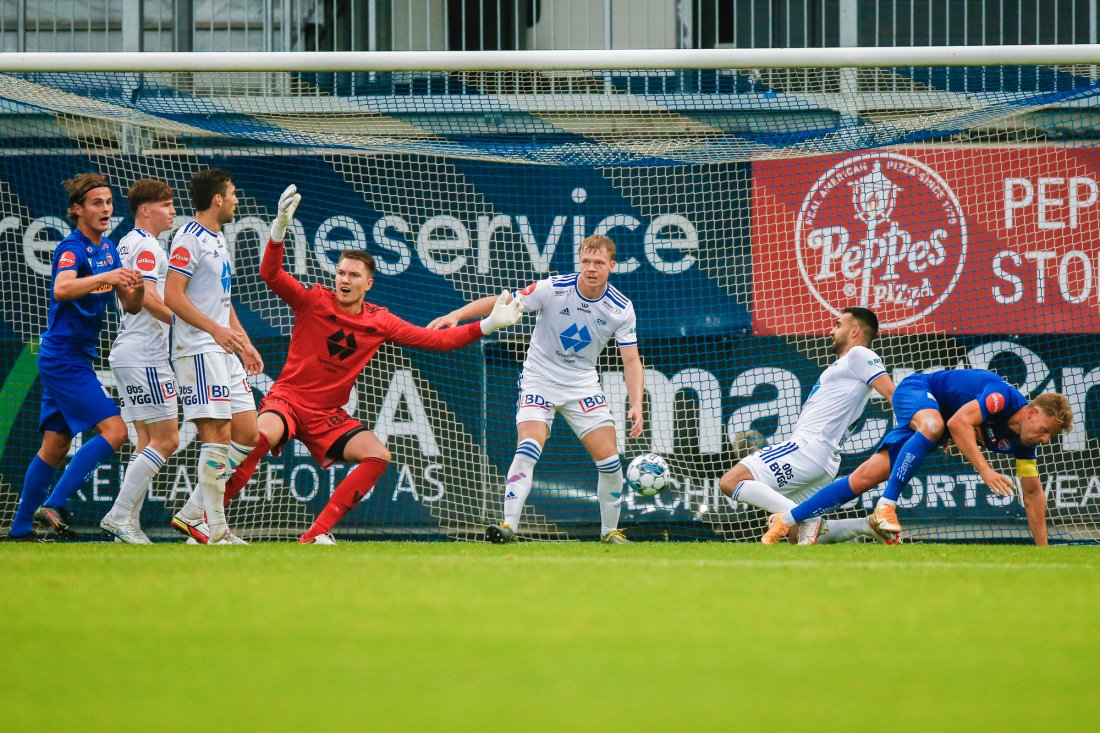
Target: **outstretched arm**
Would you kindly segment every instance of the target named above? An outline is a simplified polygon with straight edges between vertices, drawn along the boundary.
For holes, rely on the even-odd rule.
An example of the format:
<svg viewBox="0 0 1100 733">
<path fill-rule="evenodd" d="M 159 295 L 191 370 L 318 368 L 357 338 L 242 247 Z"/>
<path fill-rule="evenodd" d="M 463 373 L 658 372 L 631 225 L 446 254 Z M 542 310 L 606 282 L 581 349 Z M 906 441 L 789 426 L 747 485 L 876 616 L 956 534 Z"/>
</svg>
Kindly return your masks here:
<svg viewBox="0 0 1100 733">
<path fill-rule="evenodd" d="M 276 294 L 293 308 L 298 308 L 307 297 L 307 290 L 283 268 L 284 247 L 283 242 L 287 228 L 292 220 L 294 212 L 302 196 L 297 193 L 296 186 L 292 184 L 286 188 L 280 197 L 278 214 L 272 223 L 269 239 L 260 266 L 260 276 Z"/>
<path fill-rule="evenodd" d="M 484 318 L 490 314 L 499 296 L 486 296 L 486 297 L 473 301 L 443 316 L 438 317 L 430 322 L 426 327 L 430 329 L 444 329 L 453 327 L 463 321 L 475 318 Z M 505 302 L 509 304 L 512 300 L 510 293 Z"/>
<path fill-rule="evenodd" d="M 496 299 L 491 309 L 482 320 L 456 328 L 442 328 L 418 327 L 390 314 L 391 320 L 387 340 L 404 345 L 427 349 L 447 351 L 463 347 L 484 335 L 488 335 L 499 329 L 514 325 L 523 316 L 523 304 L 521 300 L 511 300 L 508 293 L 504 291 Z"/>
<path fill-rule="evenodd" d="M 977 442 L 976 431 L 982 423 L 983 419 L 980 407 L 977 400 L 972 400 L 957 411 L 948 421 L 947 426 L 956 445 L 962 454 L 977 471 L 982 480 L 998 495 L 1007 496 L 1014 492 L 1014 483 L 1010 478 L 994 471 L 985 458 Z"/>
</svg>

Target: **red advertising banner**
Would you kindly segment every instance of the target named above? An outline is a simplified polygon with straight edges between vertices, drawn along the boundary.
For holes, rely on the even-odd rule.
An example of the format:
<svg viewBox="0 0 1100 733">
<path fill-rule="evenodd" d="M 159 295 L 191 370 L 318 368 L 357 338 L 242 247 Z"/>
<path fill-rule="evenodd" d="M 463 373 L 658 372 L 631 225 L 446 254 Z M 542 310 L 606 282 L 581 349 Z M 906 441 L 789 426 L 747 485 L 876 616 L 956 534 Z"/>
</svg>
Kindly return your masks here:
<svg viewBox="0 0 1100 733">
<path fill-rule="evenodd" d="M 1100 156 L 1095 151 L 1036 146 L 932 146 L 784 161 L 759 162 L 753 165 L 753 329 L 760 334 L 818 334 L 824 332 L 846 306 L 864 306 L 877 312 L 882 330 L 895 333 L 1012 334 L 1100 332 Z"/>
</svg>

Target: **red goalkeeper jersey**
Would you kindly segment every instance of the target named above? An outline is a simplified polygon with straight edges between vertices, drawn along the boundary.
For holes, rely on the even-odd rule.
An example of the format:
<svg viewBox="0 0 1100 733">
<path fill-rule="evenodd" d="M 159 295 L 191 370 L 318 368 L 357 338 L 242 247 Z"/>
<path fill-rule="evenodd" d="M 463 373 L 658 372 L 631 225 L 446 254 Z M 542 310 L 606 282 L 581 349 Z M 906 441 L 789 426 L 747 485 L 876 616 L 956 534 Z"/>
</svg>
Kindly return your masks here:
<svg viewBox="0 0 1100 733">
<path fill-rule="evenodd" d="M 483 336 L 478 321 L 454 329 L 434 330 L 412 325 L 382 307 L 365 302 L 359 314 L 349 314 L 338 308 L 335 291 L 318 285 L 306 288 L 283 269 L 283 244 L 269 241 L 260 268 L 260 275 L 273 291 L 294 310 L 295 317 L 287 360 L 270 393 L 290 402 L 318 409 L 335 409 L 347 404 L 352 386 L 363 367 L 386 341 L 408 346 L 440 351 L 456 350 L 475 341 Z"/>
</svg>

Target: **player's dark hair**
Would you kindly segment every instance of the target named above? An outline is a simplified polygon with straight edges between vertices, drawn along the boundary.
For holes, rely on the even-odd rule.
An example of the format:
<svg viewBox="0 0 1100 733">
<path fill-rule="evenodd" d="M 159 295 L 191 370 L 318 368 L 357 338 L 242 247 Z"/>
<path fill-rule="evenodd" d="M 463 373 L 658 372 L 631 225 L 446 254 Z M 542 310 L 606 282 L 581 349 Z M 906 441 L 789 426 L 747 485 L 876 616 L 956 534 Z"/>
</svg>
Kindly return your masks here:
<svg viewBox="0 0 1100 733">
<path fill-rule="evenodd" d="M 189 188 L 191 203 L 196 212 L 205 211 L 212 206 L 214 195 L 225 195 L 232 180 L 231 174 L 223 169 L 217 168 L 211 168 L 197 173 L 192 177 Z"/>
<path fill-rule="evenodd" d="M 350 259 L 363 263 L 367 270 L 368 277 L 373 279 L 376 269 L 376 264 L 375 259 L 370 253 L 360 250 L 347 250 L 342 252 L 338 260 Z"/>
<path fill-rule="evenodd" d="M 83 204 L 88 192 L 94 189 L 104 187 L 110 188 L 108 180 L 103 174 L 87 172 L 78 174 L 62 183 L 68 194 L 69 200 L 69 206 L 66 212 L 66 216 L 70 223 L 75 226 L 77 222 L 75 211 L 75 206 Z"/>
<path fill-rule="evenodd" d="M 174 194 L 171 188 L 163 181 L 152 179 L 142 179 L 137 181 L 132 185 L 127 194 L 127 203 L 132 214 L 136 215 L 140 206 L 146 203 L 158 203 L 172 200 Z"/>
<path fill-rule="evenodd" d="M 857 321 L 863 330 L 867 335 L 867 345 L 870 346 L 877 337 L 879 329 L 879 324 L 877 316 L 873 311 L 862 307 L 845 307 L 842 312 L 851 315 L 853 319 Z"/>
</svg>

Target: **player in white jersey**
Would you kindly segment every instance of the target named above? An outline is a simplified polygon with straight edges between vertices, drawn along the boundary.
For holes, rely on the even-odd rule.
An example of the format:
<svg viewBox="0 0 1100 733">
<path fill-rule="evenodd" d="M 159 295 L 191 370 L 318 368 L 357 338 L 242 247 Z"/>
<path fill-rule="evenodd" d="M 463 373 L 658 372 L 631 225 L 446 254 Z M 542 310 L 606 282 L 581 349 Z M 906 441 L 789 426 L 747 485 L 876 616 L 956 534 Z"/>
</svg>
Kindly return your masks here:
<svg viewBox="0 0 1100 733">
<path fill-rule="evenodd" d="M 873 389 L 889 402 L 894 390 L 894 384 L 878 355 L 869 348 L 878 332 L 878 318 L 872 311 L 857 306 L 844 309 L 832 329 L 833 350 L 839 358 L 824 371 L 803 406 L 793 433 L 786 441 L 760 449 L 743 459 L 720 479 L 720 489 L 735 500 L 767 510 L 770 515 L 787 511 L 834 479 L 840 464 L 839 449 L 848 437 L 851 426 L 861 414 Z M 875 531 L 866 518 L 833 520 L 826 525 L 819 517 L 799 525 L 798 540 L 800 544 L 840 542 L 865 536 L 887 543 L 893 539 Z"/>
<path fill-rule="evenodd" d="M 601 518 L 601 541 L 616 544 L 629 542 L 618 528 L 623 478 L 615 428 L 596 370 L 596 361 L 608 342 L 615 338 L 623 363 L 629 403 L 627 419 L 631 421 L 630 437 L 638 437 L 642 433 L 644 373 L 637 347 L 635 314 L 631 302 L 607 281 L 615 262 L 615 245 L 609 237 L 594 234 L 583 241 L 579 251 L 581 268 L 579 273 L 548 278 L 531 284 L 513 295 L 523 301 L 525 311 L 539 313 L 521 376 L 517 418 L 518 445 L 504 487 L 504 522 L 487 527 L 486 540 L 497 543 L 515 542 L 524 505 L 531 490 L 534 467 L 539 459 L 557 413 L 561 413 L 594 460 L 598 473 L 597 491 Z M 491 311 L 495 298 L 487 296 L 430 323 L 428 327 L 449 327 L 468 318 L 483 317 Z"/>
<path fill-rule="evenodd" d="M 169 331 L 172 314 L 162 300 L 168 266 L 166 254 L 156 237 L 172 228 L 175 212 L 172 189 L 162 181 L 142 178 L 131 187 L 127 195 L 128 205 L 134 216 L 134 229 L 121 239 L 117 247 L 122 265 L 140 272 L 144 280 L 144 308 L 137 315 L 121 312 L 119 330 L 111 349 L 109 361 L 114 376 L 123 419 L 134 426 L 137 442 L 115 502 L 99 525 L 124 543 L 151 544 L 139 525 L 141 508 L 152 479 L 178 447 L 178 409 L 175 378 L 169 363 Z"/>
<path fill-rule="evenodd" d="M 234 219 L 237 202 L 236 188 L 228 172 L 214 168 L 194 174 L 190 186 L 190 199 L 196 212 L 194 221 L 177 230 L 170 250 L 165 302 L 175 315 L 172 350 L 172 360 L 185 419 L 194 423 L 202 444 L 199 452 L 197 485 L 186 505 L 173 517 L 172 527 L 199 543 L 243 543 L 227 526 L 223 505 L 225 482 L 238 464 L 248 456 L 258 439 L 256 406 L 247 377 L 262 372 L 263 361 L 240 324 L 230 299 L 233 268 L 222 227 Z"/>
</svg>

